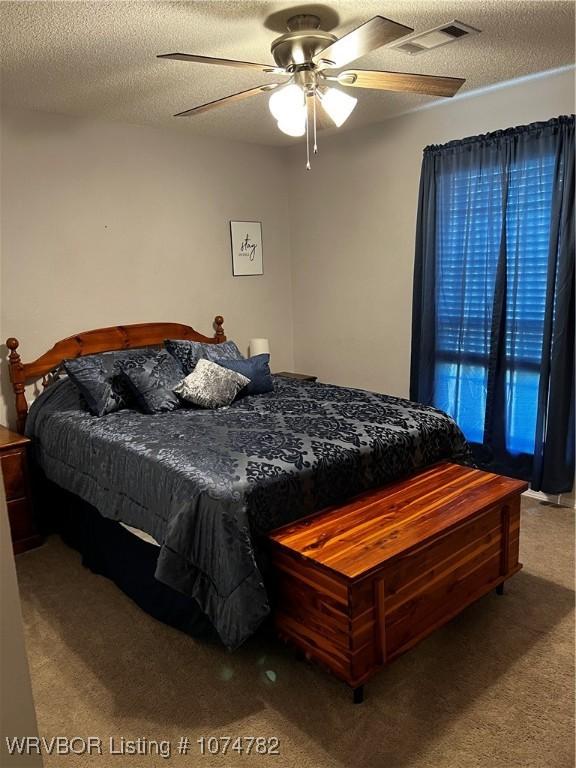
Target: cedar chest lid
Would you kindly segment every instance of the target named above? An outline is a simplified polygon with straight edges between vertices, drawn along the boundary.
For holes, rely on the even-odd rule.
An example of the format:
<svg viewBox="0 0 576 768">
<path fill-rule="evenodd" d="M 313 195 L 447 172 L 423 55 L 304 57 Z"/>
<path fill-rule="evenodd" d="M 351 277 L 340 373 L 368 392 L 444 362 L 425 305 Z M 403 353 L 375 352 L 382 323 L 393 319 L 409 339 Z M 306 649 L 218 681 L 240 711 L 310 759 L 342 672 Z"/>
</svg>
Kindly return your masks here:
<svg viewBox="0 0 576 768">
<path fill-rule="evenodd" d="M 269 535 L 275 545 L 316 563 L 349 579 L 357 579 L 369 573 L 390 560 L 413 549 L 528 489 L 526 482 L 454 464 L 444 462 L 428 468 L 411 477 L 365 493 L 338 507 L 330 508 L 278 529 Z"/>
</svg>

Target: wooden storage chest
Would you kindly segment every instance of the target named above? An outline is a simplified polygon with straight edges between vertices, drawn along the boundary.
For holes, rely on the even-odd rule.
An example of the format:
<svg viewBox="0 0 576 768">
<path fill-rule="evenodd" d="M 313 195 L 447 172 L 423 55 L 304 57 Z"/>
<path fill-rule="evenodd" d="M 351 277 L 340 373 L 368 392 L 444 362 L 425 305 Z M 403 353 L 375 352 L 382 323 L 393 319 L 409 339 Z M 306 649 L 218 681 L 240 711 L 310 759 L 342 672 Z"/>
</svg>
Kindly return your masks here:
<svg viewBox="0 0 576 768">
<path fill-rule="evenodd" d="M 376 671 L 463 610 L 466 606 L 500 585 L 522 567 L 519 561 L 520 495 L 528 486 L 524 482 L 444 462 L 409 478 L 366 493 L 339 507 L 329 509 L 274 531 L 270 536 L 277 581 L 276 627 L 280 635 L 355 689 L 355 701 L 362 701 L 362 687 Z"/>
</svg>

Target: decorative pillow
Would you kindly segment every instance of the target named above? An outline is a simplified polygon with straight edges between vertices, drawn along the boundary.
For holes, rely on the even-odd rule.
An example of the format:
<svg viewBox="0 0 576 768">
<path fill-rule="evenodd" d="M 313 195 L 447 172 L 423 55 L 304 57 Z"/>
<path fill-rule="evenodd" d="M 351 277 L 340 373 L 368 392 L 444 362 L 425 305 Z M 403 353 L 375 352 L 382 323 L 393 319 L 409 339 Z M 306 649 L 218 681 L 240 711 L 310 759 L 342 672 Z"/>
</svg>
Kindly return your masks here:
<svg viewBox="0 0 576 768">
<path fill-rule="evenodd" d="M 140 365 L 147 359 L 155 355 L 157 351 L 144 348 L 114 351 L 80 357 L 63 361 L 63 367 L 84 398 L 91 413 L 100 416 L 125 408 L 130 406 L 130 394 L 122 378 L 122 369 L 126 364 Z"/>
<path fill-rule="evenodd" d="M 68 375 L 83 396 L 92 415 L 101 416 L 124 407 L 123 399 L 120 393 L 112 389 L 113 369 L 113 360 L 102 355 L 92 355 L 64 361 L 63 365 Z"/>
<path fill-rule="evenodd" d="M 193 372 L 188 375 L 174 388 L 174 392 L 187 401 L 205 408 L 216 408 L 229 405 L 233 402 L 239 391 L 248 384 L 250 380 L 246 376 L 223 367 L 211 361 L 202 358 L 198 362 Z"/>
<path fill-rule="evenodd" d="M 260 394 L 274 390 L 274 385 L 269 366 L 270 355 L 267 352 L 247 359 L 239 360 L 230 360 L 220 359 L 216 361 L 220 366 L 240 373 L 251 380 L 239 393 L 240 397 L 247 395 Z"/>
<path fill-rule="evenodd" d="M 228 341 L 218 344 L 209 344 L 185 340 L 171 340 L 169 339 L 164 341 L 166 349 L 179 361 L 185 375 L 193 371 L 199 359 L 203 359 L 216 360 L 217 358 L 232 359 L 244 359 L 234 342 Z"/>
<path fill-rule="evenodd" d="M 204 351 L 204 357 L 211 361 L 216 362 L 221 359 L 225 359 L 229 360 L 234 359 L 239 360 L 244 359 L 236 344 L 232 341 L 228 341 L 218 344 L 202 344 Z"/>
<path fill-rule="evenodd" d="M 143 360 L 139 366 L 133 361 L 129 361 L 123 369 L 123 376 L 140 409 L 145 413 L 157 413 L 171 411 L 180 407 L 180 402 L 173 389 L 182 379 L 182 369 L 178 361 L 166 351 L 162 350 L 156 353 L 154 357 Z"/>
</svg>

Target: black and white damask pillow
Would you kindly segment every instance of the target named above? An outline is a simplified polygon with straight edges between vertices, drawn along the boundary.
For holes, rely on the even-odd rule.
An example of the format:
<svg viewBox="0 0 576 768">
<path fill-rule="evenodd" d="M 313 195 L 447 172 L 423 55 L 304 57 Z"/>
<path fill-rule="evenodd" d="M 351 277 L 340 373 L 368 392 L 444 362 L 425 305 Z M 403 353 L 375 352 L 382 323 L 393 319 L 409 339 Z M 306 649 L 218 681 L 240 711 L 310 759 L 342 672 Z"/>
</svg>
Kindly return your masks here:
<svg viewBox="0 0 576 768">
<path fill-rule="evenodd" d="M 247 377 L 234 371 L 226 369 L 216 363 L 202 358 L 197 363 L 193 371 L 188 375 L 174 388 L 174 392 L 186 401 L 205 408 L 216 408 L 230 405 L 238 394 L 251 380 Z"/>
<path fill-rule="evenodd" d="M 131 350 L 122 350 L 93 354 L 63 361 L 63 368 L 79 390 L 93 415 L 102 416 L 132 406 L 130 395 L 122 379 L 123 366 L 134 360 L 143 360 L 154 355 L 156 351 L 143 348 Z"/>
<path fill-rule="evenodd" d="M 111 357 L 100 354 L 95 354 L 79 358 L 64 360 L 63 366 L 70 379 L 81 393 L 91 413 L 97 416 L 101 416 L 126 406 L 121 394 L 112 385 L 114 374 L 114 362 Z"/>
<path fill-rule="evenodd" d="M 211 344 L 198 342 L 187 340 L 174 340 L 168 339 L 164 341 L 167 351 L 178 360 L 185 374 L 192 373 L 199 359 L 206 359 L 215 361 L 219 358 L 224 359 L 244 359 L 237 346 L 232 340 L 217 344 Z"/>
<path fill-rule="evenodd" d="M 173 389 L 182 379 L 182 368 L 176 359 L 163 349 L 151 357 L 129 361 L 123 368 L 123 376 L 129 389 L 141 410 L 145 413 L 151 414 L 172 411 L 180 407 L 180 402 Z"/>
<path fill-rule="evenodd" d="M 215 362 L 219 359 L 236 360 L 240 360 L 244 358 L 234 341 L 228 341 L 216 344 L 202 344 L 205 359 Z"/>
</svg>

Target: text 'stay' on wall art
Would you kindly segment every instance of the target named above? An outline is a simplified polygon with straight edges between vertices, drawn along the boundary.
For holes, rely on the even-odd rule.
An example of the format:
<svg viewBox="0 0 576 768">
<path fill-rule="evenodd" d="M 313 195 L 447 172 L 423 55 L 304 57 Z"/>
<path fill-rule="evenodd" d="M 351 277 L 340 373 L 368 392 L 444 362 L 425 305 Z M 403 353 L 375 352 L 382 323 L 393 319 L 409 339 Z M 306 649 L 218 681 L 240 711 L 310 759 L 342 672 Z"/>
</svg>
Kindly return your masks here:
<svg viewBox="0 0 576 768">
<path fill-rule="evenodd" d="M 249 221 L 230 221 L 233 270 L 233 276 L 263 275 L 262 232 L 261 222 Z"/>
</svg>

